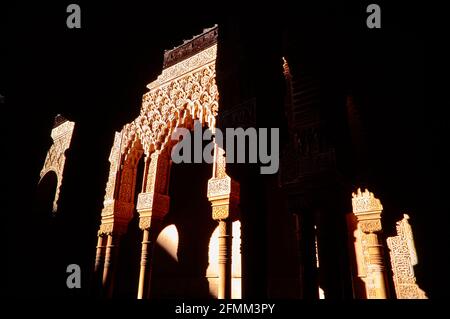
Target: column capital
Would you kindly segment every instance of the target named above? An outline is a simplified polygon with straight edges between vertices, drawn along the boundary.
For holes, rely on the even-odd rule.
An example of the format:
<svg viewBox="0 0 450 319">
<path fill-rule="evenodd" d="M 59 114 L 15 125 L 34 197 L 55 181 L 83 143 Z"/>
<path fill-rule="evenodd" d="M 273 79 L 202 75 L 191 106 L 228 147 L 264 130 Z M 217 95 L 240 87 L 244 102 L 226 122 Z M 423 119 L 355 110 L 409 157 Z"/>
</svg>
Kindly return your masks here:
<svg viewBox="0 0 450 319">
<path fill-rule="evenodd" d="M 378 232 L 382 230 L 381 219 L 373 218 L 375 219 L 359 220 L 359 224 L 361 228 L 361 231 L 365 233 L 373 233 Z"/>
<path fill-rule="evenodd" d="M 240 184 L 232 179 L 228 176 L 218 178 L 212 178 L 208 180 L 208 184 L 207 195 L 210 201 L 211 201 L 217 198 L 228 197 L 239 196 Z"/>
<path fill-rule="evenodd" d="M 148 216 L 154 216 L 158 218 L 162 218 L 168 213 L 170 205 L 170 196 L 166 195 L 155 192 L 143 192 L 138 195 L 138 199 L 136 208 L 138 212 L 141 217 Z"/>
<path fill-rule="evenodd" d="M 158 234 L 158 233 L 161 229 L 162 221 L 162 219 L 157 218 L 149 216 L 144 216 L 139 218 L 139 228 L 142 230 L 150 230 L 151 228 L 153 235 Z"/>
<path fill-rule="evenodd" d="M 212 178 L 208 180 L 208 187 L 207 194 L 208 198 L 212 205 L 212 218 L 215 220 L 223 220 L 231 217 L 230 214 L 238 214 L 238 208 L 240 188 L 239 183 L 233 180 L 228 176 L 218 178 Z"/>
<path fill-rule="evenodd" d="M 137 210 L 139 214 L 139 226 L 141 230 L 150 229 L 152 222 L 153 222 L 162 220 L 169 210 L 170 204 L 170 196 L 154 192 L 141 192 L 138 196 Z"/>
<path fill-rule="evenodd" d="M 131 201 L 131 203 L 124 202 L 116 199 L 111 199 L 109 200 L 105 200 L 104 202 L 104 206 L 101 214 L 102 218 L 107 218 L 111 216 L 118 217 L 122 219 L 127 219 L 128 217 L 131 221 L 132 216 L 133 218 L 133 213 L 134 205 Z"/>
<path fill-rule="evenodd" d="M 352 194 L 352 200 L 353 212 L 355 216 L 356 216 L 362 231 L 365 233 L 369 233 L 378 232 L 382 230 L 381 219 L 381 215 L 383 208 L 379 199 L 376 198 L 373 193 L 370 192 L 366 189 L 363 193 L 359 187 L 357 192 Z"/>
<path fill-rule="evenodd" d="M 102 221 L 102 223 L 100 226 L 97 234 L 101 237 L 105 236 L 114 235 L 120 235 L 126 233 L 127 228 L 128 224 L 128 221 L 123 221 L 119 220 L 117 221 L 111 220 L 107 220 L 109 221 Z"/>
</svg>

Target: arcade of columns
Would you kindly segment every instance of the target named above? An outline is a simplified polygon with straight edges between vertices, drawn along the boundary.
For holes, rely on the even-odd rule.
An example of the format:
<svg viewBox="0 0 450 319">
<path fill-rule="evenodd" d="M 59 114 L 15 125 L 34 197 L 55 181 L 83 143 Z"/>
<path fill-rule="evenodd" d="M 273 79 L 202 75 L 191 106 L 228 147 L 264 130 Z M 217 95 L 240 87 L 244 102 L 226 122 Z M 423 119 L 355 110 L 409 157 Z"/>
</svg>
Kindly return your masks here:
<svg viewBox="0 0 450 319">
<path fill-rule="evenodd" d="M 162 221 L 169 210 L 170 199 L 168 195 L 168 188 L 171 163 L 170 156 L 174 144 L 170 138 L 175 129 L 181 127 L 191 129 L 196 119 L 214 132 L 215 128 L 215 117 L 218 111 L 219 94 L 215 81 L 215 65 L 217 45 L 215 44 L 176 64 L 164 69 L 158 79 L 147 86 L 151 90 L 144 95 L 140 115 L 132 122 L 124 126 L 121 132 L 116 133 L 110 156 L 110 169 L 99 231 L 95 267 L 95 273 L 100 277 L 105 296 L 112 296 L 115 264 L 120 236 L 126 232 L 127 226 L 133 215 L 136 178 L 136 165 L 143 155 L 145 164 L 142 191 L 138 195 L 136 209 L 139 214 L 139 226 L 142 231 L 142 239 L 141 264 L 137 297 L 141 299 L 149 296 L 152 256 L 157 236 L 161 229 Z M 212 176 L 208 183 L 208 198 L 212 206 L 212 218 L 218 222 L 219 236 L 218 298 L 231 298 L 231 216 L 236 216 L 239 199 L 239 184 L 231 179 L 226 173 L 224 151 L 215 144 Z"/>
<path fill-rule="evenodd" d="M 144 173 L 141 191 L 138 195 L 136 209 L 139 215 L 139 227 L 142 231 L 140 271 L 137 299 L 149 298 L 152 264 L 152 256 L 158 234 L 162 229 L 162 222 L 169 209 L 168 185 L 171 165 L 170 152 L 175 143 L 170 138 L 175 129 L 181 127 L 192 129 L 194 121 L 198 120 L 214 132 L 219 105 L 219 94 L 215 79 L 215 65 L 217 50 L 216 40 L 199 52 L 172 65 L 166 65 L 159 77 L 148 85 L 149 91 L 143 97 L 140 114 L 133 122 L 126 124 L 120 132 L 116 132 L 109 159 L 110 167 L 98 236 L 94 271 L 103 295 L 112 298 L 120 237 L 125 234 L 129 223 L 133 216 L 138 161 L 144 156 Z M 396 224 L 397 235 L 384 239 L 382 233 L 382 223 L 381 216 L 383 208 L 380 201 L 371 192 L 358 190 L 352 197 L 353 212 L 347 215 L 347 222 L 353 262 L 353 282 L 355 298 L 383 299 L 395 296 L 399 299 L 423 299 L 427 297 L 417 284 L 413 268 L 418 262 L 408 215 Z M 231 298 L 232 234 L 231 220 L 239 216 L 239 184 L 227 175 L 224 150 L 215 144 L 212 176 L 208 182 L 207 195 L 212 207 L 212 218 L 218 222 L 219 233 L 218 284 L 217 298 Z M 74 126 L 74 122 L 64 121 L 54 127 L 51 134 L 54 144 L 50 147 L 41 175 L 41 179 L 51 170 L 57 174 L 57 189 L 53 204 L 54 211 L 56 211 L 65 160 L 65 152 L 70 146 Z M 388 268 L 392 270 L 395 293 L 390 293 L 388 287 Z M 389 250 L 390 265 L 386 261 L 384 251 L 386 244 Z M 211 29 L 206 31 L 216 37 L 217 29 Z"/>
</svg>

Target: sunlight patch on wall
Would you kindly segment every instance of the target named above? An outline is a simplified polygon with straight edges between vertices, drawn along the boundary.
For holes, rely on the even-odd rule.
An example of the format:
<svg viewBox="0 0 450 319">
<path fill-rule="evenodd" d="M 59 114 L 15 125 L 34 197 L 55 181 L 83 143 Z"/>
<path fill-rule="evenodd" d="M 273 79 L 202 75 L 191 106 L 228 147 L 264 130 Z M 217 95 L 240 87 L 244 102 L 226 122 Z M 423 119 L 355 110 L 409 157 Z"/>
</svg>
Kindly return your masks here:
<svg viewBox="0 0 450 319">
<path fill-rule="evenodd" d="M 239 220 L 232 223 L 232 298 L 237 299 L 241 299 L 241 251 L 240 253 L 241 245 L 241 224 Z M 209 255 L 209 264 L 207 269 L 206 276 L 209 282 L 210 291 L 211 295 L 217 298 L 218 296 L 218 265 L 219 243 L 218 237 L 220 228 L 216 227 L 210 238 L 208 257 Z"/>
<path fill-rule="evenodd" d="M 172 224 L 164 228 L 158 236 L 157 240 L 157 244 L 162 248 L 177 262 L 178 262 L 178 256 L 177 256 L 179 237 L 178 232 L 176 226 Z"/>
</svg>

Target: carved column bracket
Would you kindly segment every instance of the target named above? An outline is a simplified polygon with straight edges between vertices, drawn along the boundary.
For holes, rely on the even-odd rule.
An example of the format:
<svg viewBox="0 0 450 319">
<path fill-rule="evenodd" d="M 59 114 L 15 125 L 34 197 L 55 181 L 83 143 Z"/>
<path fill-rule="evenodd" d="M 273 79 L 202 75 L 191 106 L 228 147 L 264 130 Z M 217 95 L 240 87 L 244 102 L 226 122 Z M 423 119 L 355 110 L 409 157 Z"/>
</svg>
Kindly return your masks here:
<svg viewBox="0 0 450 319">
<path fill-rule="evenodd" d="M 111 216 L 116 216 L 125 219 L 129 218 L 130 220 L 133 216 L 134 205 L 131 201 L 130 203 L 121 201 L 119 200 L 106 200 L 104 203 L 104 207 L 101 214 L 102 218 L 105 218 Z"/>
<path fill-rule="evenodd" d="M 162 220 L 169 210 L 170 204 L 170 196 L 152 192 L 148 192 L 146 193 L 140 193 L 138 196 L 137 210 L 140 218 L 139 227 L 144 230 L 150 228 L 151 222 L 153 220 Z"/>
<path fill-rule="evenodd" d="M 98 233 L 100 235 L 104 234 L 105 235 L 110 234 L 114 232 L 118 234 L 124 234 L 128 226 L 129 221 L 133 218 L 134 203 L 128 203 L 117 200 L 106 200 L 104 203 L 104 207 L 101 214 L 102 218 L 100 229 Z"/>
<path fill-rule="evenodd" d="M 239 212 L 239 206 L 238 208 L 240 187 L 238 182 L 234 181 L 228 176 L 221 178 L 211 178 L 208 182 L 208 189 L 207 194 L 208 198 L 212 205 L 212 218 L 215 220 L 222 220 L 228 218 L 232 218 L 236 217 Z"/>
<path fill-rule="evenodd" d="M 112 220 L 107 220 L 109 221 L 102 221 L 102 223 L 98 231 L 98 236 L 107 236 L 113 234 L 121 235 L 126 233 L 128 226 L 128 221 L 121 220 L 117 220 L 113 222 Z"/>
</svg>

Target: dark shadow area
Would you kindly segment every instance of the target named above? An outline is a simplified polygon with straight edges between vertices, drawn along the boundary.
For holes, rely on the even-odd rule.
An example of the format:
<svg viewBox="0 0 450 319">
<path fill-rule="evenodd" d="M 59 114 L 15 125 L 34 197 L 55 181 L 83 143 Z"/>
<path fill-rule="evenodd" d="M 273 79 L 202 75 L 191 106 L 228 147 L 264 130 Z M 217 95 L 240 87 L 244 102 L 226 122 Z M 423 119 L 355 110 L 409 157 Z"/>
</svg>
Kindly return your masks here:
<svg viewBox="0 0 450 319">
<path fill-rule="evenodd" d="M 51 215 L 53 208 L 53 203 L 55 198 L 57 185 L 57 174 L 53 171 L 48 171 L 42 178 L 39 183 L 38 188 L 36 193 L 35 206 L 36 212 L 43 217 L 46 215 Z"/>
<path fill-rule="evenodd" d="M 132 220 L 129 222 L 127 232 L 121 236 L 117 261 L 117 269 L 114 286 L 114 297 L 132 299 L 136 299 L 138 290 L 140 267 L 142 232 L 139 227 L 139 215 L 135 208 Z M 144 174 L 144 156 L 141 156 L 136 168 L 136 181 L 134 195 L 134 202 L 136 207 L 138 195 L 142 189 Z"/>
<path fill-rule="evenodd" d="M 280 128 L 280 150 L 297 149 L 281 167 L 290 179 L 279 182 L 277 177 L 260 176 L 259 167 L 229 165 L 229 175 L 241 182 L 243 297 L 265 297 L 270 295 L 267 261 L 272 257 L 270 227 L 279 210 L 285 224 L 287 214 L 306 214 L 304 257 L 312 264 L 314 256 L 311 225 L 315 223 L 314 210 L 330 198 L 324 195 L 331 179 L 339 186 L 341 200 L 331 200 L 339 207 L 325 207 L 320 216 L 323 263 L 330 263 L 326 280 L 329 284 L 329 293 L 338 299 L 348 296 L 348 276 L 342 250 L 345 239 L 343 216 L 351 207 L 351 192 L 367 186 L 385 206 L 386 236 L 393 234 L 395 223 L 404 212 L 410 215 L 419 262 L 415 270 L 419 286 L 432 298 L 445 298 L 447 287 L 442 277 L 446 272 L 445 253 L 446 233 L 443 227 L 447 222 L 443 177 L 449 166 L 441 152 L 445 151 L 443 105 L 430 105 L 424 89 L 425 69 L 430 61 L 425 56 L 425 31 L 422 27 L 422 6 L 381 2 L 383 21 L 381 30 L 367 29 L 365 22 L 367 1 L 339 1 L 329 4 L 300 2 L 296 7 L 274 3 L 273 9 L 247 15 L 239 6 L 228 17 L 224 8 L 216 8 L 217 14 L 208 16 L 186 11 L 155 14 L 155 3 L 145 2 L 133 5 L 82 3 L 82 29 L 72 31 L 66 27 L 68 1 L 57 4 L 10 4 L 1 23 L 6 25 L 7 35 L 2 38 L 0 88 L 5 147 L 7 192 L 7 282 L 4 293 L 17 297 L 90 296 L 88 281 L 94 265 L 96 239 L 109 167 L 108 160 L 115 132 L 138 115 L 146 85 L 161 73 L 163 53 L 216 23 L 219 27 L 217 82 L 220 93 L 219 127 L 251 126 Z M 211 165 L 182 164 L 172 166 L 170 189 L 171 208 L 164 223 L 176 225 L 179 234 L 178 263 L 157 248 L 152 291 L 156 297 L 209 297 L 205 276 L 209 237 L 214 228 L 206 195 L 206 182 L 211 176 Z M 48 176 L 39 192 L 38 214 L 32 207 L 46 153 L 51 144 L 50 133 L 54 117 L 58 112 L 77 124 L 67 159 L 57 215 L 47 214 L 54 182 Z M 130 232 L 123 240 L 125 251 L 122 263 L 123 284 L 117 293 L 131 299 L 136 289 L 141 237 L 135 218 L 130 224 Z M 282 56 L 290 60 L 298 91 L 315 88 L 314 95 L 305 91 L 298 102 L 301 107 L 290 115 L 285 110 L 286 84 L 283 76 Z M 66 266 L 72 263 L 80 264 L 82 271 L 82 290 L 66 289 Z M 220 117 L 235 108 L 254 106 L 249 118 L 238 116 L 239 124 Z M 317 276 L 309 263 L 303 278 L 313 296 Z M 325 161 L 328 176 L 309 174 L 307 167 L 320 167 Z M 303 153 L 306 149 L 319 150 L 311 156 Z M 353 97 L 353 107 L 348 106 L 348 96 Z M 281 197 L 279 186 L 284 183 L 284 193 Z M 277 227 L 292 232 L 292 227 Z"/>
<path fill-rule="evenodd" d="M 185 163 L 177 164 L 173 163 L 171 167 L 169 188 L 170 204 L 170 209 L 164 221 L 164 227 L 171 224 L 175 225 L 178 233 L 177 262 L 161 247 L 156 245 L 153 268 L 151 293 L 154 298 L 210 298 L 209 287 L 206 277 L 206 272 L 208 265 L 208 248 L 210 238 L 217 224 L 212 218 L 211 211 L 211 205 L 207 197 L 207 181 L 212 175 L 212 164 L 201 163 L 203 164 Z"/>
</svg>

